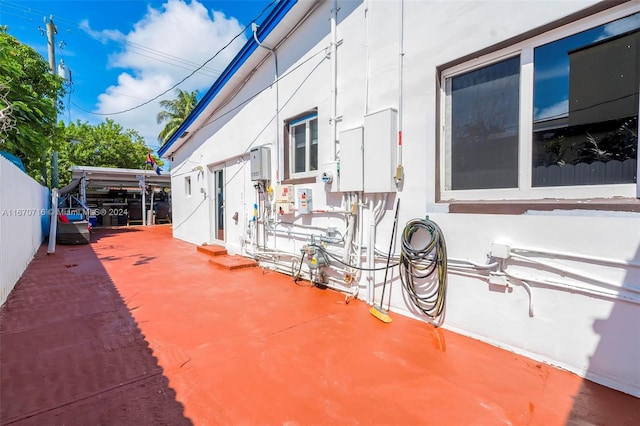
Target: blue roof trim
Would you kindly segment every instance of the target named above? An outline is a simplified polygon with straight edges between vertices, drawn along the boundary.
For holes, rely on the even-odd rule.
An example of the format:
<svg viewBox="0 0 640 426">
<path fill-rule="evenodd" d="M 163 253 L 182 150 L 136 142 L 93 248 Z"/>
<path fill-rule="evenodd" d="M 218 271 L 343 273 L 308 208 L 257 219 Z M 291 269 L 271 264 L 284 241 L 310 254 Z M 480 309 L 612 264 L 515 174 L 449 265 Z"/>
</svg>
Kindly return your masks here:
<svg viewBox="0 0 640 426">
<path fill-rule="evenodd" d="M 289 126 L 293 126 L 304 121 L 306 121 L 318 116 L 318 113 L 316 112 L 309 114 L 297 119 L 292 121 L 288 123 Z"/>
<path fill-rule="evenodd" d="M 258 47 L 258 45 L 252 36 L 225 69 L 189 115 L 187 117 L 164 145 L 157 151 L 160 156 L 164 155 L 195 120 L 206 108 L 209 104 Z M 258 29 L 257 34 L 258 39 L 262 42 L 281 21 L 297 2 L 299 0 L 280 0 Z"/>
</svg>

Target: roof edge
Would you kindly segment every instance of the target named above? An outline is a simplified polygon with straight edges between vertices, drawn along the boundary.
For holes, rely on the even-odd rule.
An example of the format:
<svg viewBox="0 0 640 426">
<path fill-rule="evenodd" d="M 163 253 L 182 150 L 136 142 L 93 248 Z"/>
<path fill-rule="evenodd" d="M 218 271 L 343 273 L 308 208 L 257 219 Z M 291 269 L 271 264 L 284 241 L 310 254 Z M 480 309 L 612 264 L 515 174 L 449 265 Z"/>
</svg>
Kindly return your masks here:
<svg viewBox="0 0 640 426">
<path fill-rule="evenodd" d="M 253 37 L 250 37 L 247 42 L 224 70 L 193 110 L 181 124 L 164 145 L 157 151 L 159 156 L 166 154 L 169 150 L 178 140 L 181 136 L 197 118 L 198 116 L 204 112 L 209 104 L 248 59 L 259 46 Z M 288 13 L 299 0 L 280 0 L 258 29 L 257 34 L 258 39 L 262 42 L 282 20 L 287 13 Z"/>
</svg>

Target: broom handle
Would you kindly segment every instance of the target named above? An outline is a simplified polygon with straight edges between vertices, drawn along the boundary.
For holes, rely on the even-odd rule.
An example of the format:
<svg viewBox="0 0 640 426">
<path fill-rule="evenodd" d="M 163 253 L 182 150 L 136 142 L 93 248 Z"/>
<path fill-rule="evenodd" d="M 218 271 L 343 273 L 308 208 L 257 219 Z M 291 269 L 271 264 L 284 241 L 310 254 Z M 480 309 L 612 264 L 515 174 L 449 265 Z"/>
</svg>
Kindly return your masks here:
<svg viewBox="0 0 640 426">
<path fill-rule="evenodd" d="M 385 290 L 387 282 L 387 276 L 389 268 L 391 253 L 393 246 L 394 240 L 397 224 L 400 199 L 398 198 L 396 202 L 394 220 L 391 237 L 388 256 L 387 260 L 387 264 L 385 270 L 385 276 L 383 286 L 382 294 L 381 298 L 380 307 L 383 308 Z"/>
</svg>

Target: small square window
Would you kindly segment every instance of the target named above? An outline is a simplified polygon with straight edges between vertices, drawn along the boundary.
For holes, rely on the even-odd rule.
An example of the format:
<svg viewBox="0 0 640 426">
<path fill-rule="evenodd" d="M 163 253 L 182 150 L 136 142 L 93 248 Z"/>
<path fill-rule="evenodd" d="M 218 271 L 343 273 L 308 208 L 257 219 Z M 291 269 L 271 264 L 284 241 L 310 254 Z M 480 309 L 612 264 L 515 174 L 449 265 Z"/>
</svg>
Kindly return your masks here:
<svg viewBox="0 0 640 426">
<path fill-rule="evenodd" d="M 292 176 L 300 176 L 307 175 L 311 172 L 318 170 L 318 127 L 317 112 L 298 119 L 294 120 L 289 123 L 289 135 L 290 169 Z"/>
</svg>

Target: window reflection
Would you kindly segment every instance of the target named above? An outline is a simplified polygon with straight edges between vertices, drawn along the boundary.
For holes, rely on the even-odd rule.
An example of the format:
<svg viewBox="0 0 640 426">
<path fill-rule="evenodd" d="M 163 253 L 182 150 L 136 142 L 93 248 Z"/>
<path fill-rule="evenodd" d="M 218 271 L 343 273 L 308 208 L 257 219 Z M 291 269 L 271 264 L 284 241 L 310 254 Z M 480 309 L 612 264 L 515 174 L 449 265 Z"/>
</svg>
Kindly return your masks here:
<svg viewBox="0 0 640 426">
<path fill-rule="evenodd" d="M 640 48 L 640 13 L 557 41 L 537 48 L 534 53 L 534 83 L 533 186 L 553 186 L 628 183 L 636 182 L 638 114 L 638 99 Z"/>
</svg>

